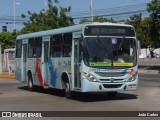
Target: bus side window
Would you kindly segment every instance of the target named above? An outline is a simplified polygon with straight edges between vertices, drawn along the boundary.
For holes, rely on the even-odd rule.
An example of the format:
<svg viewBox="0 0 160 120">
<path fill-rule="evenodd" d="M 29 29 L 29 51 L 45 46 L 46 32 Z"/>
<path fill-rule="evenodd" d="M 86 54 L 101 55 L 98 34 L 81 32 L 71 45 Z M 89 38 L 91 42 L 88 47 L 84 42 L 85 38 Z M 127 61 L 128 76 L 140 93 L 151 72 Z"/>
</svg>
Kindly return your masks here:
<svg viewBox="0 0 160 120">
<path fill-rule="evenodd" d="M 62 35 L 54 35 L 53 37 L 52 35 L 51 42 L 51 56 L 54 57 L 61 57 L 62 53 Z"/>
<path fill-rule="evenodd" d="M 40 58 L 41 57 L 42 45 L 42 37 L 37 37 L 36 39 L 35 37 L 34 44 L 34 49 L 36 50 L 34 50 L 37 58 Z"/>
<path fill-rule="evenodd" d="M 21 58 L 22 48 L 22 44 L 21 40 L 18 40 L 16 43 L 16 58 Z"/>
<path fill-rule="evenodd" d="M 40 58 L 41 57 L 42 45 L 42 37 L 38 37 L 38 38 L 33 39 L 35 38 L 31 38 L 29 39 L 28 48 L 28 57 L 30 58 L 35 57 Z"/>
<path fill-rule="evenodd" d="M 63 35 L 63 48 L 62 46 L 63 50 L 63 57 L 70 57 L 71 56 L 72 42 L 72 33 L 67 33 Z"/>
<path fill-rule="evenodd" d="M 28 58 L 32 58 L 34 53 L 33 48 L 34 50 L 34 38 L 30 38 L 29 40 L 28 47 Z"/>
</svg>

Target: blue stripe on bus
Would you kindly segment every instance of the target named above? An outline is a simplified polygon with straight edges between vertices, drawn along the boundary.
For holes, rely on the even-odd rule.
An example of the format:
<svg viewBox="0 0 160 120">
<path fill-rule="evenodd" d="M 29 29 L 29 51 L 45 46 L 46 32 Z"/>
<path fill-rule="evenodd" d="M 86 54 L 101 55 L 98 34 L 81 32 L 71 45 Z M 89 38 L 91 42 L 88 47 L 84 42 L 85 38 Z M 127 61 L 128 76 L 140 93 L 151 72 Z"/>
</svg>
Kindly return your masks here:
<svg viewBox="0 0 160 120">
<path fill-rule="evenodd" d="M 127 67 L 125 70 L 124 68 L 123 74 L 125 75 L 129 69 Z"/>
<path fill-rule="evenodd" d="M 51 79 L 50 84 L 53 86 L 51 87 L 55 87 L 56 75 L 53 64 L 52 65 L 52 61 L 51 58 L 48 58 L 48 62 L 49 70 L 51 75 Z"/>
</svg>

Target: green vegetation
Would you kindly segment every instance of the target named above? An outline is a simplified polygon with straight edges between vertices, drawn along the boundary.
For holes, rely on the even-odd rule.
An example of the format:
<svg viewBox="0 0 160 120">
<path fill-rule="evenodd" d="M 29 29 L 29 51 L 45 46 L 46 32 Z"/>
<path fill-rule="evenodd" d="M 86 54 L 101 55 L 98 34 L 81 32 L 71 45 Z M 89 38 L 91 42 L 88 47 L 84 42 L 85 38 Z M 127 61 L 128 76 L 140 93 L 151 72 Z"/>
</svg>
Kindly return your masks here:
<svg viewBox="0 0 160 120">
<path fill-rule="evenodd" d="M 1 32 L 0 35 L 0 44 L 2 47 L 2 53 L 4 49 L 10 48 L 14 48 L 15 47 L 16 33 L 15 31 L 11 32 Z"/>
<path fill-rule="evenodd" d="M 116 22 L 112 20 L 114 19 L 110 19 L 101 17 L 94 17 L 93 21 L 96 22 Z M 80 24 L 87 22 L 93 22 L 91 20 L 87 19 L 81 19 L 80 22 Z"/>
<path fill-rule="evenodd" d="M 147 9 L 149 13 L 150 11 L 150 19 L 148 23 L 149 25 L 149 29 L 150 27 L 149 31 L 150 41 L 151 41 L 149 45 L 152 47 L 160 47 L 160 0 L 152 0 L 150 4 L 149 2 Z"/>
<path fill-rule="evenodd" d="M 66 12 L 70 12 L 71 8 L 71 6 L 67 7 L 69 8 L 64 8 L 60 6 L 61 7 L 57 7 L 59 2 L 58 0 L 54 0 L 54 5 L 52 4 L 52 0 L 48 0 L 48 10 L 41 10 L 39 14 L 37 13 L 31 13 L 29 10 L 28 13 L 30 20 L 29 22 L 25 22 L 24 24 L 25 26 L 21 31 L 21 33 L 28 33 L 40 31 L 44 30 L 48 30 L 58 28 L 70 26 L 74 24 L 72 18 L 66 15 Z M 22 13 L 22 17 L 24 18 L 27 16 L 23 14 Z"/>
<path fill-rule="evenodd" d="M 155 48 L 159 48 L 160 46 L 160 0 L 152 0 L 150 4 L 149 2 L 147 5 L 147 10 L 150 14 L 150 16 L 146 18 L 142 19 L 142 18 L 141 14 L 134 15 L 130 17 L 130 20 L 127 20 L 126 23 L 129 24 L 133 25 L 135 27 L 137 35 L 138 41 L 139 39 L 141 43 L 141 47 L 144 48 L 149 48 L 151 54 Z"/>
</svg>

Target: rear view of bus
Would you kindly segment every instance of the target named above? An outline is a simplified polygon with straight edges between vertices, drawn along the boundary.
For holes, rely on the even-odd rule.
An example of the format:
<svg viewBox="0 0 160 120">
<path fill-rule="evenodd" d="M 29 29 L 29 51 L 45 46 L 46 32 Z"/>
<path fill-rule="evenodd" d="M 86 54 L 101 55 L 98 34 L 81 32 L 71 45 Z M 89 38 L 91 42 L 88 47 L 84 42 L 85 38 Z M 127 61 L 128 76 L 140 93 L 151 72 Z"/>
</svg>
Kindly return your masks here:
<svg viewBox="0 0 160 120">
<path fill-rule="evenodd" d="M 107 92 L 109 96 L 114 96 L 118 93 L 116 92 L 125 91 L 133 91 L 137 90 L 138 81 L 138 77 L 137 72 L 138 74 L 137 59 L 137 43 L 134 29 L 132 26 L 116 24 L 104 25 L 100 24 L 102 25 L 89 25 L 85 26 L 84 31 L 84 37 L 81 48 L 83 54 L 81 54 L 82 59 L 83 59 L 81 64 L 82 70 L 82 79 L 81 77 L 82 83 L 82 88 L 83 92 Z"/>
</svg>

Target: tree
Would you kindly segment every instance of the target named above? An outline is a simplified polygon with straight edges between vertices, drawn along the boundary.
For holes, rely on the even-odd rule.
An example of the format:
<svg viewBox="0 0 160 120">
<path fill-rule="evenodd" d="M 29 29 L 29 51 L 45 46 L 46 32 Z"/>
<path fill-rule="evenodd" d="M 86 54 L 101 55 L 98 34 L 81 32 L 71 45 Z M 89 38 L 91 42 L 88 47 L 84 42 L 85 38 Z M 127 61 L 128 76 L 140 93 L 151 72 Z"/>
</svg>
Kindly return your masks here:
<svg viewBox="0 0 160 120">
<path fill-rule="evenodd" d="M 136 31 L 136 34 L 139 41 L 140 39 L 141 45 L 141 47 L 144 48 L 149 48 L 149 49 L 151 56 L 152 57 L 153 57 L 154 49 L 160 45 L 158 45 L 159 43 L 157 40 L 153 39 L 152 33 L 151 28 L 152 30 L 152 26 L 151 22 L 152 24 L 151 20 L 152 21 L 151 17 L 146 18 L 142 19 L 141 14 L 138 15 L 134 15 L 130 17 L 130 20 L 127 20 L 126 23 L 129 24 L 133 25 Z M 154 33 L 155 33 L 159 30 L 154 29 L 153 32 Z"/>
<path fill-rule="evenodd" d="M 152 42 L 151 47 L 158 48 L 156 47 L 160 47 L 160 0 L 152 0 L 150 4 L 149 2 L 147 5 L 147 9 L 149 13 L 150 11 L 150 24 L 149 22 L 150 26 L 150 37 L 152 40 Z"/>
<path fill-rule="evenodd" d="M 143 48 L 147 48 L 151 46 L 152 43 L 153 45 L 152 39 L 150 37 L 150 23 L 149 25 L 150 21 L 150 18 L 145 18 L 141 21 L 141 25 L 139 27 L 139 31 L 137 31 L 138 36 L 139 34 L 138 38 L 141 42 L 141 47 Z"/>
<path fill-rule="evenodd" d="M 129 17 L 131 18 L 127 20 L 126 23 L 126 24 L 130 24 L 130 25 L 134 26 L 136 33 L 136 37 L 137 35 L 138 40 L 140 40 L 140 41 L 142 45 L 142 46 L 146 46 L 145 42 L 142 41 L 144 41 L 143 36 L 143 32 L 145 32 L 141 29 L 142 23 L 142 15 L 140 14 L 134 14 L 134 15 Z"/>
<path fill-rule="evenodd" d="M 142 19 L 142 18 L 141 14 L 136 14 L 132 16 L 131 15 L 130 20 L 127 20 L 126 23 L 129 24 L 133 25 L 136 31 L 136 35 L 138 39 L 141 43 L 141 47 L 144 48 L 149 48 L 149 49 L 151 56 L 152 57 L 153 57 L 153 53 L 154 49 L 152 46 L 154 45 L 154 42 L 152 38 L 151 40 L 150 31 L 150 26 L 151 28 L 150 23 L 150 19 L 149 17 L 147 18 Z"/>
<path fill-rule="evenodd" d="M 94 20 L 93 21 L 96 22 L 114 22 L 113 19 L 111 19 L 100 17 L 94 17 Z M 80 22 L 80 24 L 87 22 L 92 22 L 91 20 L 87 19 L 81 19 Z"/>
<path fill-rule="evenodd" d="M 136 30 L 138 30 L 140 25 L 141 25 L 142 19 L 142 14 L 140 12 L 139 14 L 135 14 L 132 16 L 130 18 L 131 22 L 130 20 L 130 24 L 132 24 Z"/>
<path fill-rule="evenodd" d="M 24 23 L 24 27 L 25 26 L 21 31 L 23 33 L 27 33 L 40 31 L 53 29 L 57 28 L 70 26 L 74 24 L 72 18 L 66 15 L 67 12 L 70 12 L 71 8 L 71 6 L 67 7 L 69 8 L 58 7 L 56 6 L 59 2 L 58 0 L 54 0 L 54 4 L 56 5 L 52 5 L 52 0 L 48 0 L 48 10 L 44 10 L 44 9 L 39 12 L 41 13 L 30 13 L 32 12 L 28 11 L 29 18 L 30 16 L 30 21 Z M 27 16 L 23 14 L 22 13 L 22 17 L 24 18 Z"/>
<path fill-rule="evenodd" d="M 10 48 L 14 48 L 15 46 L 16 37 L 16 33 L 14 30 L 13 32 L 9 33 L 11 32 L 1 32 L 0 35 L 0 44 L 2 47 L 2 51 L 5 49 Z"/>
</svg>

